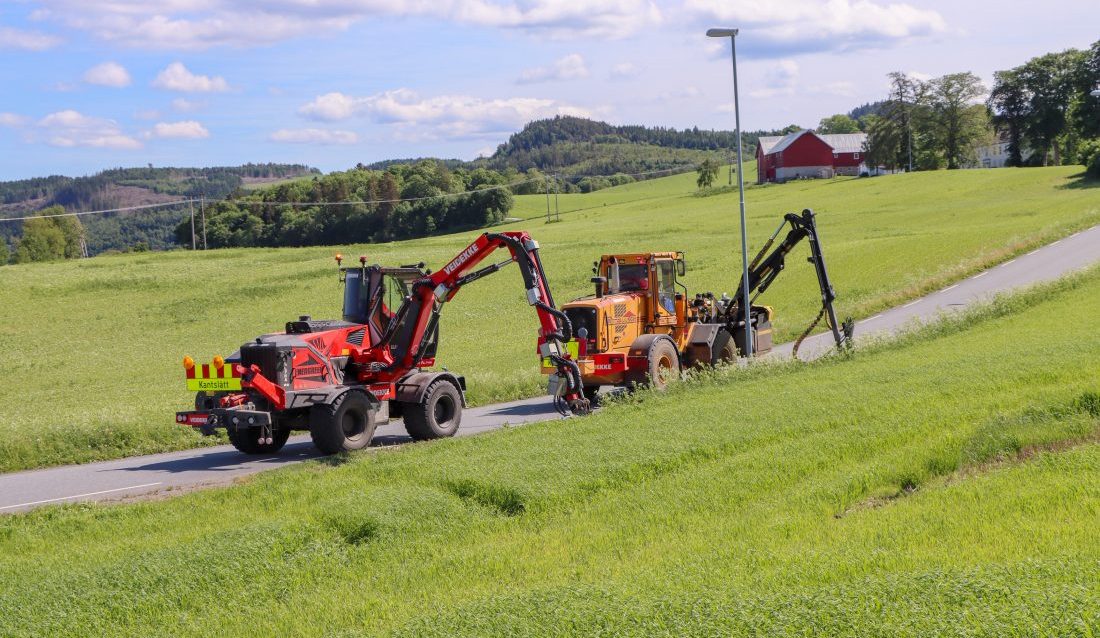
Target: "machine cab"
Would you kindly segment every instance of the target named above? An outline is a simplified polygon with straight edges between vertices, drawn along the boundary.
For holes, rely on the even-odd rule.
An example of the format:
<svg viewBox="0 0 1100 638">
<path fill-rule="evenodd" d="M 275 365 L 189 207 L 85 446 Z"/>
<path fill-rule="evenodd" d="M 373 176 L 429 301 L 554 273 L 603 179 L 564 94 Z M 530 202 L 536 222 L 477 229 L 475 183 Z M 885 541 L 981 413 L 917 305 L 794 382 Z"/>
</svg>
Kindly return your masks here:
<svg viewBox="0 0 1100 638">
<path fill-rule="evenodd" d="M 341 278 L 344 284 L 343 320 L 348 322 L 367 326 L 370 334 L 369 344 L 377 344 L 387 341 L 396 344 L 407 343 L 404 333 L 410 330 L 417 314 L 415 306 L 418 302 L 411 297 L 412 283 L 427 274 L 418 267 L 387 268 L 363 265 L 359 267 L 341 268 Z M 435 357 L 438 328 L 436 324 L 431 330 L 423 350 L 425 358 Z M 395 357 L 402 356 L 403 352 L 393 351 Z"/>
<path fill-rule="evenodd" d="M 647 298 L 646 320 L 658 326 L 683 325 L 686 310 L 685 295 L 676 289 L 685 287 L 677 280 L 686 274 L 686 264 L 683 252 L 661 252 L 636 254 L 604 255 L 597 266 L 597 277 L 592 280 L 596 283 L 596 296 L 601 297 L 608 294 L 634 293 Z"/>
<path fill-rule="evenodd" d="M 665 333 L 678 340 L 685 324 L 688 308 L 679 278 L 685 274 L 686 267 L 683 252 L 663 252 L 604 255 L 594 268 L 595 298 L 566 305 L 565 311 L 570 317 L 576 332 L 579 325 L 586 329 L 589 351 L 602 352 L 628 347 L 638 336 L 647 333 Z"/>
</svg>

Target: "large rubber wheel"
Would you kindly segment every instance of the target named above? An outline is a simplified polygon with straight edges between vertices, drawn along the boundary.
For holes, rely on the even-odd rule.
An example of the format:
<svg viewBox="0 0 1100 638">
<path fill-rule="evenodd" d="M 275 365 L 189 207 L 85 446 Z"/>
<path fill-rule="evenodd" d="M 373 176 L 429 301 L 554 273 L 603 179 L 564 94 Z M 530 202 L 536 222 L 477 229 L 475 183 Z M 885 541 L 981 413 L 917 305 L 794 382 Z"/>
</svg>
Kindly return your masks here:
<svg viewBox="0 0 1100 638">
<path fill-rule="evenodd" d="M 459 428 L 462 412 L 462 401 L 460 392 L 453 384 L 441 378 L 430 384 L 421 403 L 406 403 L 402 406 L 406 431 L 415 440 L 421 441 L 453 436 Z"/>
<path fill-rule="evenodd" d="M 369 446 L 375 430 L 374 410 L 366 394 L 358 390 L 349 390 L 339 395 L 331 404 L 313 405 L 310 414 L 310 431 L 313 444 L 325 455 L 362 449 Z"/>
<path fill-rule="evenodd" d="M 247 427 L 243 428 L 229 427 L 227 431 L 230 441 L 235 448 L 242 453 L 251 455 L 274 454 L 283 448 L 290 435 L 290 429 L 275 429 L 272 434 L 272 443 L 259 444 L 259 437 L 261 433 L 261 429 L 257 427 Z"/>
<path fill-rule="evenodd" d="M 681 375 L 681 370 L 679 358 L 675 345 L 669 340 L 663 339 L 657 339 L 651 346 L 648 353 L 648 382 L 651 387 L 660 390 L 665 389 L 669 384 L 679 380 Z"/>
</svg>

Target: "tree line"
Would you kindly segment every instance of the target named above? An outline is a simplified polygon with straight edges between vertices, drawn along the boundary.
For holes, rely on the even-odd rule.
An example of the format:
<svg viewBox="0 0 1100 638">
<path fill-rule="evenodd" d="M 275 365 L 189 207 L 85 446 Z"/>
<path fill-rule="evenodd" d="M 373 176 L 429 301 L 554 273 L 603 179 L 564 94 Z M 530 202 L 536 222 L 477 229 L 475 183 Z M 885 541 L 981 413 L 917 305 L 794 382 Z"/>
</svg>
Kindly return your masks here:
<svg viewBox="0 0 1100 638">
<path fill-rule="evenodd" d="M 678 129 L 666 127 L 649 127 L 637 125 L 617 126 L 604 122 L 571 116 L 558 116 L 553 118 L 533 121 L 500 145 L 492 157 L 479 161 L 482 165 L 501 171 L 511 168 L 522 172 L 532 168 L 564 175 L 595 175 L 634 174 L 693 166 L 716 151 L 731 153 L 736 147 L 736 133 L 728 130 Z M 801 128 L 793 125 L 778 131 L 742 131 L 742 144 L 746 159 L 751 159 L 759 136 L 780 135 Z"/>
<path fill-rule="evenodd" d="M 1100 98 L 1090 95 L 1100 84 L 1100 41 L 1085 51 L 1074 49 L 1038 56 L 1017 67 L 994 73 L 994 86 L 986 87 L 979 78 L 970 72 L 952 73 L 928 81 L 898 72 L 889 74 L 891 92 L 885 100 L 857 108 L 858 118 L 839 114 L 822 120 L 818 132 L 852 132 L 859 129 L 869 134 L 865 149 L 867 165 L 908 170 L 954 169 L 974 164 L 976 147 L 1004 139 L 1008 144 L 1009 166 L 1083 164 L 1092 175 L 1100 178 Z"/>
<path fill-rule="evenodd" d="M 75 211 L 107 209 L 179 198 L 202 197 L 221 198 L 241 188 L 246 179 L 276 179 L 317 173 L 316 169 L 301 165 L 264 163 L 258 164 L 249 163 L 240 166 L 196 168 L 156 167 L 118 168 L 83 177 L 55 176 L 0 182 L 1 217 L 21 217 L 37 213 Z M 175 246 L 174 231 L 181 217 L 186 214 L 186 206 L 145 210 L 139 213 L 110 213 L 85 218 L 84 223 L 76 226 L 81 230 L 89 254 L 138 249 L 166 249 Z M 32 236 L 28 242 L 21 242 L 28 225 L 23 222 L 0 222 L 0 265 L 19 258 L 19 245 L 51 246 L 57 243 L 42 243 L 42 234 L 47 230 L 37 223 L 31 224 Z M 66 258 L 55 250 L 34 249 L 22 253 L 33 257 L 21 260 L 44 260 Z"/>
<path fill-rule="evenodd" d="M 208 205 L 205 210 L 205 240 L 208 247 L 324 245 L 390 241 L 487 226 L 503 221 L 514 203 L 508 178 L 502 173 L 484 168 L 451 170 L 445 163 L 433 160 L 421 160 L 414 163 L 393 163 L 384 170 L 371 170 L 363 166 L 322 176 L 286 182 L 242 194 Z M 193 244 L 191 222 L 187 217 L 176 227 L 175 235 L 178 244 L 189 247 Z M 197 246 L 203 244 L 201 223 L 196 226 Z"/>
<path fill-rule="evenodd" d="M 82 257 L 83 252 L 81 242 L 84 232 L 80 219 L 74 216 L 52 216 L 67 212 L 60 206 L 53 206 L 37 212 L 35 217 L 23 222 L 21 236 L 16 239 L 13 249 L 9 249 L 7 241 L 0 237 L 0 265 L 10 263 L 26 263 L 36 261 L 52 261 Z"/>
</svg>

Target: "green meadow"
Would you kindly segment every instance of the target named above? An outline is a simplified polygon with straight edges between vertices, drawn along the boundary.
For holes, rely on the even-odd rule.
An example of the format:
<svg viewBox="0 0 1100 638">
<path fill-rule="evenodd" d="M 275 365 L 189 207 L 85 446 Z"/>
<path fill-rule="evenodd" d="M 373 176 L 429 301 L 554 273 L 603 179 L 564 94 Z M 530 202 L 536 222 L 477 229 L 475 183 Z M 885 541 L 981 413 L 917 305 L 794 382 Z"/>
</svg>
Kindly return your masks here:
<svg viewBox="0 0 1100 638">
<path fill-rule="evenodd" d="M 1095 337 L 1095 318 L 1100 315 L 1100 268 L 881 343 L 807 364 L 770 364 L 713 371 L 658 396 L 642 392 L 587 418 L 547 422 L 488 434 L 318 460 L 257 475 L 239 484 L 135 505 L 62 505 L 0 519 L 0 636 L 168 635 L 483 636 L 777 635 L 880 636 L 1096 636 L 1100 627 L 1100 342 Z"/>
<path fill-rule="evenodd" d="M 0 267 L 0 442 L 0 472 L 218 443 L 173 425 L 173 411 L 189 406 L 180 360 L 185 353 L 204 363 L 259 334 L 277 330 L 300 314 L 331 318 L 339 314 L 341 293 L 332 254 L 366 255 L 372 263 L 397 264 L 424 261 L 434 269 L 442 266 L 481 230 L 461 234 L 379 245 L 285 249 L 242 249 L 113 255 L 72 262 Z M 1100 192 L 1081 179 L 1078 167 L 937 172 L 749 187 L 746 192 L 751 247 L 758 248 L 778 224 L 783 213 L 810 207 L 818 212 L 825 253 L 843 314 L 865 317 L 955 281 L 1022 252 L 1100 222 Z M 592 261 L 610 251 L 684 250 L 687 254 L 689 291 L 734 292 L 740 266 L 736 191 L 698 197 L 694 172 L 590 193 L 559 196 L 560 221 L 545 223 L 546 196 L 520 196 L 511 215 L 525 219 L 497 228 L 529 230 L 539 241 L 557 303 L 589 293 Z M 444 309 L 439 363 L 466 376 L 473 404 L 537 395 L 543 388 L 535 354 L 536 318 L 524 300 L 519 274 L 513 269 L 471 285 Z M 793 338 L 816 316 L 820 297 L 802 246 L 762 301 L 776 308 L 779 339 Z"/>
</svg>

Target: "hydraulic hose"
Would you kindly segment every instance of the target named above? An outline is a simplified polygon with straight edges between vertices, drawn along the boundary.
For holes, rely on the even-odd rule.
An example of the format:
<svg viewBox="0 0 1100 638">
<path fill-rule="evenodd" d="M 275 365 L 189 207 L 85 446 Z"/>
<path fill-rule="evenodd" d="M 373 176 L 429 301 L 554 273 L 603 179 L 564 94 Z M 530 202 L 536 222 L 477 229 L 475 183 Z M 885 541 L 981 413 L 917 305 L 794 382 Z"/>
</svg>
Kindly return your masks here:
<svg viewBox="0 0 1100 638">
<path fill-rule="evenodd" d="M 573 332 L 571 322 L 565 313 L 543 302 L 539 301 L 534 304 L 536 307 L 553 316 L 558 320 L 559 328 L 558 332 L 545 335 L 547 339 L 556 339 L 564 343 L 572 339 Z"/>
</svg>

